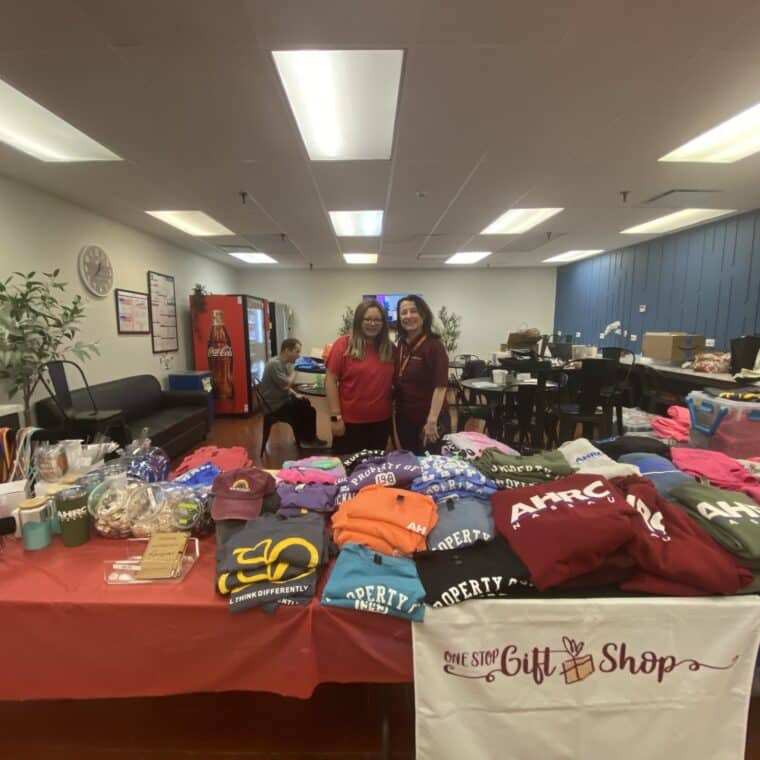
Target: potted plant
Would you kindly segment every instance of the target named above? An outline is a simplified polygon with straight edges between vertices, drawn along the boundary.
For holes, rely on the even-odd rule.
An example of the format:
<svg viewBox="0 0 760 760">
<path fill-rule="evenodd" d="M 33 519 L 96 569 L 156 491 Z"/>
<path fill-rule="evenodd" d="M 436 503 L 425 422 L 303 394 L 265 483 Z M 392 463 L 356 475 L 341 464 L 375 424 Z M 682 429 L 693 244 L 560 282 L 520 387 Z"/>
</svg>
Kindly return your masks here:
<svg viewBox="0 0 760 760">
<path fill-rule="evenodd" d="M 446 350 L 451 358 L 458 347 L 458 341 L 461 335 L 461 323 L 462 317 L 455 313 L 449 313 L 444 305 L 438 312 L 438 320 L 440 324 L 440 334 Z"/>
<path fill-rule="evenodd" d="M 355 308 L 347 305 L 341 317 L 341 324 L 339 328 L 339 335 L 350 335 L 352 331 Z"/>
<path fill-rule="evenodd" d="M 63 359 L 69 352 L 83 362 L 93 354 L 100 354 L 94 343 L 85 343 L 75 340 L 85 316 L 84 304 L 81 295 L 76 295 L 71 301 L 64 299 L 66 283 L 59 281 L 59 268 L 50 273 L 31 272 L 26 274 L 17 271 L 0 283 L 0 380 L 7 389 L 10 399 L 20 392 L 23 400 L 25 425 L 31 425 L 31 399 L 39 379 L 39 370 L 46 362 Z"/>
</svg>

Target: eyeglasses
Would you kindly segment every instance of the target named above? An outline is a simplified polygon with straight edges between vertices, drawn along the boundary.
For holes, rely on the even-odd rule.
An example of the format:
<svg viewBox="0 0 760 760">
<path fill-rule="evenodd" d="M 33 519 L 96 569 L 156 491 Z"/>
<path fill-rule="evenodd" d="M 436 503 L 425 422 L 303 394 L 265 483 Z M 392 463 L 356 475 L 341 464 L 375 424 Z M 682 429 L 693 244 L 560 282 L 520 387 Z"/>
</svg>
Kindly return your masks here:
<svg viewBox="0 0 760 760">
<path fill-rule="evenodd" d="M 382 324 L 383 320 L 381 319 L 369 318 L 364 318 L 363 317 L 362 322 L 366 324 Z"/>
</svg>

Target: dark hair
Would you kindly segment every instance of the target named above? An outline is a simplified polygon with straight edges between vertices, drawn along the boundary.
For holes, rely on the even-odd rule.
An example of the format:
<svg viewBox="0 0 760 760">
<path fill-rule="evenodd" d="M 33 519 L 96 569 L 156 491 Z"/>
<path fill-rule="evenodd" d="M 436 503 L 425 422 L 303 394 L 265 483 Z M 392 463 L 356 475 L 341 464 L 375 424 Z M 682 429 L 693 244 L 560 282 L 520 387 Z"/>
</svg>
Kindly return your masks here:
<svg viewBox="0 0 760 760">
<path fill-rule="evenodd" d="M 375 308 L 379 310 L 382 320 L 382 328 L 380 332 L 374 339 L 380 361 L 392 362 L 394 358 L 392 345 L 389 336 L 389 325 L 386 312 L 381 304 L 375 298 L 361 302 L 355 309 L 351 334 L 347 346 L 346 355 L 358 360 L 363 360 L 366 354 L 365 339 L 362 327 L 362 323 L 365 315 L 370 308 Z"/>
<path fill-rule="evenodd" d="M 399 299 L 397 306 L 397 332 L 400 338 L 406 337 L 406 331 L 402 326 L 400 316 L 402 302 L 409 301 L 414 303 L 418 312 L 422 317 L 423 321 L 422 328 L 422 333 L 428 337 L 437 338 L 441 337 L 437 333 L 433 332 L 432 326 L 433 320 L 433 315 L 432 311 L 426 302 L 418 295 L 411 294 Z"/>
<path fill-rule="evenodd" d="M 283 352 L 287 350 L 292 350 L 301 345 L 301 341 L 297 339 L 293 338 L 287 338 L 282 341 L 280 348 L 280 352 Z"/>
</svg>

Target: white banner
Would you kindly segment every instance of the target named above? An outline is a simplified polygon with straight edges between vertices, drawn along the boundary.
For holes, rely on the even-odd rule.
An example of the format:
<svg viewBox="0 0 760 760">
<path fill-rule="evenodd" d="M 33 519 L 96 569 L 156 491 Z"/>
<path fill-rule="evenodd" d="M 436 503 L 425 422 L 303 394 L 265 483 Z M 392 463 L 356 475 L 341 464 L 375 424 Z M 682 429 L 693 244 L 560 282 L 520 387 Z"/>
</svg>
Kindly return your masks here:
<svg viewBox="0 0 760 760">
<path fill-rule="evenodd" d="M 760 635 L 760 598 L 752 597 L 700 599 L 662 598 L 474 600 L 452 607 L 427 609 L 424 623 L 413 625 L 417 760 L 439 760 L 467 758 L 509 760 L 743 760 L 751 684 Z"/>
</svg>

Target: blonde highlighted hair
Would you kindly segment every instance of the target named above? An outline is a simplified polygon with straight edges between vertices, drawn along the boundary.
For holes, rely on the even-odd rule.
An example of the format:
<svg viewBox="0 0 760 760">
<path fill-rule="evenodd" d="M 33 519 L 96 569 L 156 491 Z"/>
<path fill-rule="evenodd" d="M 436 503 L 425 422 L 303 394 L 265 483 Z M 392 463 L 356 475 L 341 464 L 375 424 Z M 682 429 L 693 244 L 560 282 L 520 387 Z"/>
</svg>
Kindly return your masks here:
<svg viewBox="0 0 760 760">
<path fill-rule="evenodd" d="M 363 334 L 362 327 L 363 320 L 368 310 L 373 307 L 379 310 L 382 320 L 382 327 L 380 333 L 373 339 L 380 359 L 384 362 L 393 362 L 393 347 L 389 335 L 389 324 L 385 310 L 376 299 L 363 301 L 356 307 L 352 327 L 352 331 L 347 346 L 345 355 L 357 360 L 363 360 L 366 355 L 366 344 L 367 340 Z"/>
</svg>

